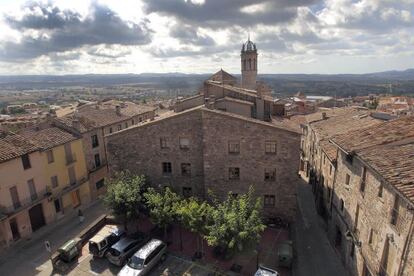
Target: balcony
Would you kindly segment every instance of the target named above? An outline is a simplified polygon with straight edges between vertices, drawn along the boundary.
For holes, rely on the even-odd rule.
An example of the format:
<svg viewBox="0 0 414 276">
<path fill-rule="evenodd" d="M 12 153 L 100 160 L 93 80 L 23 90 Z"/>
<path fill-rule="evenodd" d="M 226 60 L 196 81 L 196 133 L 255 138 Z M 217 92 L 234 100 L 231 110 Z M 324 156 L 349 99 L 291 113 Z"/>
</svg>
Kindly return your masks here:
<svg viewBox="0 0 414 276">
<path fill-rule="evenodd" d="M 53 198 L 58 198 L 65 194 L 74 190 L 87 181 L 88 181 L 88 177 L 87 176 L 83 176 L 83 177 L 77 180 L 76 182 L 70 183 L 62 189 L 60 191 L 53 193 Z"/>
<path fill-rule="evenodd" d="M 22 199 L 9 205 L 6 205 L 0 204 L 0 213 L 2 213 L 6 215 L 11 215 L 18 212 L 22 210 L 30 207 L 40 202 L 51 195 L 49 191 L 45 188 L 44 189 L 38 190 L 37 189 L 36 194 L 30 195 Z"/>
</svg>

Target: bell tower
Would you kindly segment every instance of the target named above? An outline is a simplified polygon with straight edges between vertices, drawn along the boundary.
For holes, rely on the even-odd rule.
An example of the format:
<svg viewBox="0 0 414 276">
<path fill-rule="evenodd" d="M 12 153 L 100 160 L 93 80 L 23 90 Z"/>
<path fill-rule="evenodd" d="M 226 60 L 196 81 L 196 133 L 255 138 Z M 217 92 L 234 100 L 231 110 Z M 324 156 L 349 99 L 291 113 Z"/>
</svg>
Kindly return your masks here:
<svg viewBox="0 0 414 276">
<path fill-rule="evenodd" d="M 247 42 L 243 44 L 241 51 L 241 61 L 242 83 L 242 88 L 254 90 L 256 89 L 257 67 L 257 57 L 258 57 L 256 45 L 250 40 L 250 34 Z"/>
</svg>

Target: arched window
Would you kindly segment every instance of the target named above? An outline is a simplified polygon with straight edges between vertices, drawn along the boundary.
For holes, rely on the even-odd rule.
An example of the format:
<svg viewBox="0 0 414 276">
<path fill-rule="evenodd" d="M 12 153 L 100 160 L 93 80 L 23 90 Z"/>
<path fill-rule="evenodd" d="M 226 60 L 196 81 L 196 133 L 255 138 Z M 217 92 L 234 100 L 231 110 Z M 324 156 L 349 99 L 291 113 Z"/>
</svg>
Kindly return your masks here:
<svg viewBox="0 0 414 276">
<path fill-rule="evenodd" d="M 249 59 L 249 70 L 252 69 L 251 59 Z"/>
<path fill-rule="evenodd" d="M 246 70 L 246 61 L 244 58 L 243 63 L 243 70 Z"/>
<path fill-rule="evenodd" d="M 256 65 L 256 59 L 253 59 L 253 69 L 256 70 L 257 70 Z"/>
</svg>

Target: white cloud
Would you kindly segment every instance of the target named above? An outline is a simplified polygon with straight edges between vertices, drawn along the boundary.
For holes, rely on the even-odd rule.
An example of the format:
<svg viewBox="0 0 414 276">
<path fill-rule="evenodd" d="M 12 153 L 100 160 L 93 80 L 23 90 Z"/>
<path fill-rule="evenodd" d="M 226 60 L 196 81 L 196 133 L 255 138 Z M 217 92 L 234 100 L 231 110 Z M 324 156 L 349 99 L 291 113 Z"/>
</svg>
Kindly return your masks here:
<svg viewBox="0 0 414 276">
<path fill-rule="evenodd" d="M 26 2 L 7 1 L 0 3 L 0 13 L 4 14 L 0 21 L 0 52 L 7 53 L 0 57 L 0 74 L 46 73 L 129 73 L 178 71 L 183 72 L 212 72 L 221 67 L 232 72 L 239 72 L 239 55 L 241 45 L 250 31 L 252 40 L 257 43 L 261 65 L 260 70 L 264 73 L 318 72 L 325 73 L 380 71 L 390 69 L 404 69 L 414 64 L 414 18 L 414 0 L 294 0 L 277 1 L 261 0 L 122 0 L 51 0 L 35 1 L 44 5 L 28 6 Z M 82 43 L 73 43 L 76 35 L 84 33 L 86 28 L 70 28 L 72 36 L 57 36 L 52 24 L 80 24 L 76 21 L 93 20 L 96 15 L 90 12 L 93 4 L 108 8 L 115 25 L 110 25 L 119 37 L 104 31 L 100 34 L 98 29 L 89 28 L 89 37 L 97 36 L 94 40 L 83 38 Z M 147 34 L 139 41 L 133 32 L 127 32 L 125 28 L 131 29 L 139 25 Z M 53 23 L 47 23 L 51 15 L 55 16 Z M 31 49 L 24 53 L 24 44 Z M 68 39 L 68 43 L 62 43 L 63 39 Z M 9 52 L 3 52 L 10 45 Z M 172 4 L 179 3 L 179 7 Z M 13 59 L 13 55 L 20 58 Z"/>
</svg>

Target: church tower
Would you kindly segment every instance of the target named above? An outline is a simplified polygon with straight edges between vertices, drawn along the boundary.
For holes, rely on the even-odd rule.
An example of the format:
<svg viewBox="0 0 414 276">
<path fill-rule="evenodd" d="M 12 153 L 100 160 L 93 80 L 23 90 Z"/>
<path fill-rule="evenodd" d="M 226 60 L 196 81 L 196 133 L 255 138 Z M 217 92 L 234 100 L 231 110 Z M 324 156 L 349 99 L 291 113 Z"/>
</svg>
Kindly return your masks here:
<svg viewBox="0 0 414 276">
<path fill-rule="evenodd" d="M 258 56 L 256 46 L 250 39 L 249 35 L 248 41 L 243 44 L 241 52 L 241 60 L 242 82 L 242 86 L 243 88 L 255 90 L 256 89 L 257 67 L 257 58 Z"/>
</svg>

